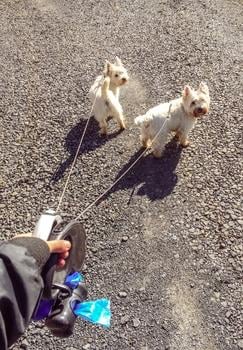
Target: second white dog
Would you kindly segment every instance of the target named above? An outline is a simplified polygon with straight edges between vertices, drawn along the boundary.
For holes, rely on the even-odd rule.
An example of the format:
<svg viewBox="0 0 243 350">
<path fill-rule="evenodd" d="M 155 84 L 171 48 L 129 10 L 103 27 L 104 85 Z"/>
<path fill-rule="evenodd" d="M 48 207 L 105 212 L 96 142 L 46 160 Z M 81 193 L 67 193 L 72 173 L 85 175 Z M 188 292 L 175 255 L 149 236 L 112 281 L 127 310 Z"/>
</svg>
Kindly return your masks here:
<svg viewBox="0 0 243 350">
<path fill-rule="evenodd" d="M 207 85 L 201 81 L 198 90 L 192 90 L 189 86 L 185 86 L 184 90 L 181 97 L 166 103 L 161 104 L 151 109 L 144 115 L 135 118 L 135 124 L 141 125 L 141 135 L 140 137 L 143 147 L 148 147 L 151 145 L 153 153 L 155 157 L 161 157 L 169 132 L 175 132 L 180 141 L 181 145 L 185 147 L 189 145 L 188 134 L 194 128 L 197 118 L 202 116 L 208 113 L 210 101 L 209 92 Z"/>
<path fill-rule="evenodd" d="M 89 96 L 91 100 L 94 105 L 93 110 L 95 119 L 98 121 L 100 128 L 100 134 L 107 135 L 107 121 L 108 117 L 113 117 L 117 122 L 121 130 L 125 129 L 125 124 L 122 107 L 119 101 L 119 95 L 120 87 L 127 83 L 128 79 L 129 79 L 127 71 L 124 67 L 120 59 L 116 57 L 115 65 L 107 61 L 105 65 L 104 74 L 97 77 L 89 92 Z"/>
</svg>

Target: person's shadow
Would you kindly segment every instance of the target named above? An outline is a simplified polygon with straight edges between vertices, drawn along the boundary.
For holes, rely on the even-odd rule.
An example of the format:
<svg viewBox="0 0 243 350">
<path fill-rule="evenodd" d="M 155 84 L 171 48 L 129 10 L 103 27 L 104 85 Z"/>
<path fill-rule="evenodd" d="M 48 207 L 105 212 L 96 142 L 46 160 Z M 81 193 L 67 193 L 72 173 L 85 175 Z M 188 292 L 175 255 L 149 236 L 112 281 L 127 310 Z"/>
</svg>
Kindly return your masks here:
<svg viewBox="0 0 243 350">
<path fill-rule="evenodd" d="M 121 190 L 128 189 L 132 189 L 128 203 L 129 204 L 134 193 L 140 196 L 147 196 L 152 201 L 162 199 L 170 194 L 173 190 L 177 182 L 178 177 L 175 171 L 181 155 L 182 147 L 178 145 L 175 139 L 172 139 L 166 146 L 163 155 L 161 159 L 156 159 L 150 154 L 147 156 L 141 158 L 138 162 L 109 192 L 99 203 L 106 198 L 112 193 Z M 116 177 L 116 180 L 124 173 L 139 156 L 144 150 L 140 150 L 135 153 L 119 172 Z"/>
<path fill-rule="evenodd" d="M 51 182 L 56 182 L 60 180 L 64 176 L 65 172 L 71 165 L 75 157 L 87 120 L 81 119 L 68 133 L 65 139 L 65 149 L 70 153 L 67 159 L 60 163 L 55 172 L 51 178 Z M 117 136 L 121 131 L 116 131 L 111 133 L 104 137 L 99 135 L 99 129 L 98 124 L 94 118 L 90 118 L 90 119 L 79 153 L 82 154 L 93 151 L 97 148 L 101 147 L 105 143 Z"/>
</svg>

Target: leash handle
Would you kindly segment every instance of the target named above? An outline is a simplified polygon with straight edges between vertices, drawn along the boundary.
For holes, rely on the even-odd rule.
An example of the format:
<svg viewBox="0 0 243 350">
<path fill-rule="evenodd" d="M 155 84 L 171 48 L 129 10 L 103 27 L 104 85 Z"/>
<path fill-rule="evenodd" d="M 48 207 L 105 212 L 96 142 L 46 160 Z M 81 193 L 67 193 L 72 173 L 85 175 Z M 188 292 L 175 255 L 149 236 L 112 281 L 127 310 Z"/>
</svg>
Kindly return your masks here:
<svg viewBox="0 0 243 350">
<path fill-rule="evenodd" d="M 83 226 L 79 222 L 74 220 L 64 226 L 64 222 L 59 214 L 52 210 L 48 210 L 41 215 L 39 220 L 36 225 L 33 236 L 38 237 L 46 241 L 55 240 L 67 240 L 71 242 L 71 248 L 69 252 L 69 256 L 65 263 L 65 266 L 61 268 L 57 267 L 58 254 L 52 254 L 45 265 L 42 271 L 42 277 L 44 282 L 43 299 L 56 299 L 58 291 L 51 287 L 55 284 L 64 284 L 65 278 L 71 273 L 81 270 L 85 258 L 86 236 Z"/>
</svg>

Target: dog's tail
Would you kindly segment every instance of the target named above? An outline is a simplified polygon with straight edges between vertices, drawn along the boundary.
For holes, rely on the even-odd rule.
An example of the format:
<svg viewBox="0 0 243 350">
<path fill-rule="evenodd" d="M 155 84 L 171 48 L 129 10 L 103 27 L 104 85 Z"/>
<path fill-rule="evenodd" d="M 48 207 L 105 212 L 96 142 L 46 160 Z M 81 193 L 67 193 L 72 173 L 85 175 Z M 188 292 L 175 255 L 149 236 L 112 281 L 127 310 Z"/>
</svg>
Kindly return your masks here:
<svg viewBox="0 0 243 350">
<path fill-rule="evenodd" d="M 102 98 L 106 99 L 108 96 L 108 92 L 110 85 L 110 78 L 107 76 L 104 80 L 102 85 L 101 88 L 101 92 Z"/>
<path fill-rule="evenodd" d="M 151 116 L 150 116 L 146 114 L 144 115 L 139 116 L 134 119 L 134 122 L 136 125 L 140 125 L 145 124 L 143 125 L 148 126 L 151 120 L 152 120 Z"/>
</svg>

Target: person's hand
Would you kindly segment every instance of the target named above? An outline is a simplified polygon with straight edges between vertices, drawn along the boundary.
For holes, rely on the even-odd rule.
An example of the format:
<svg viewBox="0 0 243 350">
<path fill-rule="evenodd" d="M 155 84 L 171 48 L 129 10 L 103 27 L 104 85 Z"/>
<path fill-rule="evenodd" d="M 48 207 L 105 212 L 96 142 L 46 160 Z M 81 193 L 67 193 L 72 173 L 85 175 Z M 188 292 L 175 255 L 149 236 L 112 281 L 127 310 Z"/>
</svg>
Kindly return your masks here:
<svg viewBox="0 0 243 350">
<path fill-rule="evenodd" d="M 71 243 L 69 241 L 65 240 L 54 240 L 52 241 L 45 241 L 49 248 L 51 254 L 52 253 L 58 253 L 58 259 L 57 263 L 58 267 L 64 267 L 65 265 L 65 261 L 68 257 L 69 255 L 69 251 L 71 247 Z M 27 233 L 23 234 L 19 234 L 13 238 L 24 237 L 32 237 L 32 234 L 30 233 Z"/>
<path fill-rule="evenodd" d="M 62 267 L 65 265 L 65 261 L 68 257 L 69 255 L 69 251 L 71 247 L 71 243 L 69 241 L 65 240 L 55 240 L 51 241 L 46 241 L 47 244 L 51 253 L 58 253 L 58 259 L 57 263 L 58 267 Z"/>
</svg>

